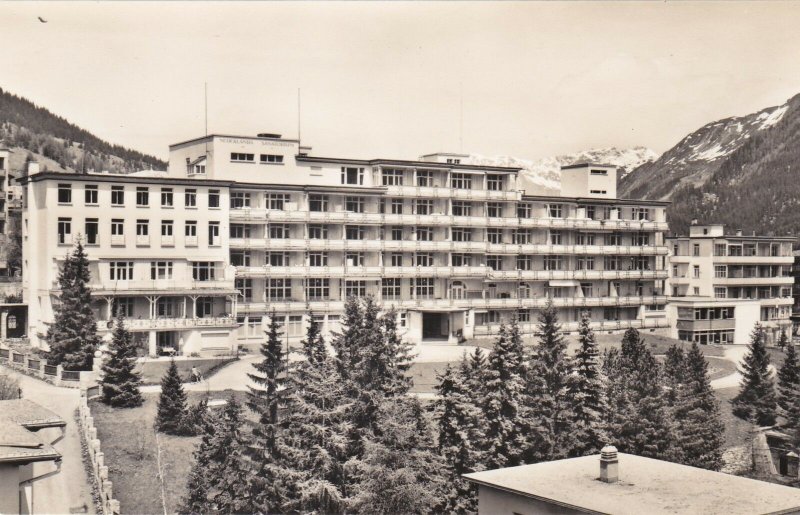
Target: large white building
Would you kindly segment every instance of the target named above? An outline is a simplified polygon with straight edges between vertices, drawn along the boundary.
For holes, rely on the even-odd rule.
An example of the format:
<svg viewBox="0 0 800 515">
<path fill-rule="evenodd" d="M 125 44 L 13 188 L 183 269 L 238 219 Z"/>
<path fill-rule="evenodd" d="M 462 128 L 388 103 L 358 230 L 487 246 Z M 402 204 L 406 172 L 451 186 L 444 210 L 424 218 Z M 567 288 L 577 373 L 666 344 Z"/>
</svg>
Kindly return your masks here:
<svg viewBox="0 0 800 515">
<path fill-rule="evenodd" d="M 722 343 L 745 344 L 749 342 L 749 336 L 757 322 L 764 327 L 768 342 L 775 343 L 784 331 L 791 337 L 792 288 L 794 281 L 792 270 L 794 259 L 792 249 L 795 238 L 783 237 L 745 236 L 739 231 L 732 235 L 726 235 L 722 225 L 691 225 L 688 236 L 669 238 L 671 264 L 669 318 L 675 321 L 672 327 L 672 336 L 683 340 L 701 343 Z"/>
<path fill-rule="evenodd" d="M 116 305 L 124 306 L 134 330 L 148 333 L 151 353 L 168 346 L 186 353 L 205 353 L 227 346 L 261 342 L 267 316 L 274 311 L 284 324 L 288 339 L 301 338 L 309 312 L 328 330 L 336 329 L 347 296 L 373 295 L 386 309 L 394 308 L 409 341 L 451 341 L 492 336 L 502 320 L 516 314 L 527 334 L 535 330 L 536 312 L 552 298 L 566 331 L 576 330 L 581 311 L 589 311 L 596 330 L 666 329 L 665 203 L 616 199 L 617 170 L 612 166 L 587 164 L 564 167 L 561 195 L 542 195 L 523 189 L 517 168 L 472 165 L 460 154 L 431 154 L 414 161 L 314 157 L 295 140 L 264 133 L 256 137 L 213 135 L 172 145 L 167 174 L 100 175 L 34 174 L 26 178 L 26 285 L 34 338 L 51 318 L 57 266 L 78 234 L 83 234 L 93 266 L 94 293 L 102 330 Z"/>
</svg>

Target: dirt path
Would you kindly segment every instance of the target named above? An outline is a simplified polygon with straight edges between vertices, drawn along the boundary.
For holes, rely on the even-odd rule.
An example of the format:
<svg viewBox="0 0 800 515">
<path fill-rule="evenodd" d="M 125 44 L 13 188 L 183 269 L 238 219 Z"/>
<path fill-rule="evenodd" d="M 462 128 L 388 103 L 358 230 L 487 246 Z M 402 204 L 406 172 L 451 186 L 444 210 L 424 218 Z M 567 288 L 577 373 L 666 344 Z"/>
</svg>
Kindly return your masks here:
<svg viewBox="0 0 800 515">
<path fill-rule="evenodd" d="M 713 380 L 710 384 L 713 389 L 721 389 L 735 387 L 739 387 L 743 376 L 738 371 L 726 376 Z M 748 349 L 745 345 L 737 346 L 739 345 L 729 347 L 724 350 L 724 357 L 725 359 L 734 363 L 739 367 L 741 362 L 746 354 Z M 769 369 L 773 377 L 776 373 L 775 365 L 770 365 Z"/>
<path fill-rule="evenodd" d="M 62 464 L 60 473 L 34 483 L 34 514 L 63 514 L 70 513 L 70 509 L 87 506 L 89 514 L 94 512 L 90 483 L 83 464 L 81 441 L 74 415 L 80 401 L 80 392 L 76 389 L 62 388 L 17 373 L 24 397 L 31 400 L 55 412 L 67 422 L 65 437 L 53 446 L 62 454 Z M 47 436 L 58 434 L 53 430 L 48 430 Z"/>
</svg>

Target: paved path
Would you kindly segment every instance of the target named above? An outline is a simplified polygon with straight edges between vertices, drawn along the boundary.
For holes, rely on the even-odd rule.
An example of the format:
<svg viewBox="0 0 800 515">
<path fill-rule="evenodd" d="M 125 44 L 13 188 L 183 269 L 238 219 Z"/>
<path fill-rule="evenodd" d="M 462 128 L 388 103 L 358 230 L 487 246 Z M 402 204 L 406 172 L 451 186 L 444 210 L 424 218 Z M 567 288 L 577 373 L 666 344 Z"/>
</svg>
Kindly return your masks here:
<svg viewBox="0 0 800 515">
<path fill-rule="evenodd" d="M 62 454 L 62 464 L 60 473 L 34 483 L 34 514 L 69 514 L 71 509 L 86 505 L 89 513 L 95 513 L 91 493 L 90 481 L 84 468 L 80 435 L 73 415 L 80 402 L 80 393 L 78 389 L 61 388 L 21 374 L 14 374 L 19 378 L 24 398 L 29 399 L 55 412 L 67 422 L 65 437 L 53 446 Z M 57 430 L 51 429 L 41 435 L 45 438 L 58 435 Z"/>
<path fill-rule="evenodd" d="M 742 374 L 738 371 L 728 375 L 711 381 L 710 384 L 713 389 L 721 389 L 733 387 L 739 387 L 742 380 Z M 743 345 L 737 345 L 724 348 L 724 358 L 734 363 L 739 367 L 748 350 L 747 346 Z M 776 375 L 776 370 L 774 365 L 770 365 L 769 369 L 772 375 Z"/>
</svg>

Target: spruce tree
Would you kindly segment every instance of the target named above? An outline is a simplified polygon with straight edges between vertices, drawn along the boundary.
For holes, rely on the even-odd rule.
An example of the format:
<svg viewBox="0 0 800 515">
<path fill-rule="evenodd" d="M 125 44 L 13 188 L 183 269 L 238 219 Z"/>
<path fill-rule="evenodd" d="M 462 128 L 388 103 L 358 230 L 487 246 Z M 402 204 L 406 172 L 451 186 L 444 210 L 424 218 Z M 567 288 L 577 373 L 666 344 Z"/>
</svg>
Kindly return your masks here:
<svg viewBox="0 0 800 515">
<path fill-rule="evenodd" d="M 781 331 L 781 332 L 777 345 L 780 349 L 784 350 L 787 346 L 791 345 L 787 334 L 785 329 Z"/>
<path fill-rule="evenodd" d="M 214 453 L 212 442 L 218 425 L 208 416 L 204 421 L 200 434 L 202 439 L 193 453 L 194 461 L 187 480 L 187 491 L 177 511 L 181 515 L 190 515 L 208 513 L 211 509 L 210 494 L 211 484 L 214 480 L 212 467 L 212 458 Z"/>
<path fill-rule="evenodd" d="M 485 396 L 481 403 L 483 418 L 486 422 L 483 443 L 483 461 L 487 469 L 499 468 L 517 465 L 521 463 L 523 449 L 525 442 L 522 424 L 524 420 L 523 403 L 524 388 L 523 365 L 523 358 L 516 344 L 510 341 L 505 324 L 501 324 L 498 336 L 488 359 L 487 369 L 484 377 L 485 385 Z"/>
<path fill-rule="evenodd" d="M 529 422 L 537 429 L 528 428 L 529 443 L 526 455 L 527 461 L 533 462 L 563 458 L 574 453 L 578 443 L 574 437 L 573 410 L 575 403 L 569 384 L 572 370 L 566 351 L 567 347 L 561 329 L 556 310 L 551 301 L 540 314 L 537 334 L 538 342 L 529 356 L 526 379 L 526 397 Z"/>
<path fill-rule="evenodd" d="M 212 480 L 210 488 L 214 511 L 224 513 L 244 513 L 252 511 L 248 488 L 248 479 L 250 472 L 246 459 L 247 442 L 242 431 L 244 423 L 241 406 L 235 397 L 231 396 L 223 410 L 222 415 L 211 438 L 211 473 Z"/>
<path fill-rule="evenodd" d="M 680 389 L 686 380 L 687 368 L 686 357 L 681 346 L 673 343 L 667 350 L 663 366 L 664 376 L 664 381 L 666 389 L 666 398 L 667 402 L 670 406 L 674 406 L 678 398 Z"/>
<path fill-rule="evenodd" d="M 761 325 L 756 323 L 746 355 L 742 363 L 740 372 L 743 377 L 739 393 L 732 401 L 734 414 L 739 417 L 751 421 L 760 426 L 769 426 L 775 424 L 777 404 L 774 383 L 769 370 L 770 360 L 765 343 L 765 335 Z"/>
<path fill-rule="evenodd" d="M 161 392 L 159 397 L 157 413 L 155 424 L 157 430 L 168 434 L 179 435 L 187 434 L 186 419 L 188 411 L 187 404 L 187 397 L 182 385 L 178 370 L 175 361 L 171 360 L 169 367 L 161 382 Z"/>
<path fill-rule="evenodd" d="M 693 343 L 685 356 L 682 381 L 678 386 L 678 392 L 673 413 L 677 438 L 677 445 L 680 449 L 679 461 L 684 464 L 711 470 L 719 470 L 722 465 L 722 449 L 724 442 L 724 426 L 721 419 L 719 405 L 710 384 L 707 362 L 697 343 Z"/>
<path fill-rule="evenodd" d="M 314 365 L 321 363 L 326 359 L 327 355 L 324 338 L 322 336 L 319 323 L 314 320 L 313 312 L 308 314 L 309 322 L 305 338 L 301 341 L 302 351 L 308 362 Z"/>
<path fill-rule="evenodd" d="M 67 257 L 58 275 L 58 280 L 60 292 L 58 300 L 54 305 L 54 322 L 49 325 L 46 338 L 49 346 L 48 363 L 52 365 L 61 365 L 64 370 L 91 370 L 94 353 L 100 342 L 97 332 L 97 324 L 91 305 L 90 275 L 88 258 L 79 238 L 73 253 Z"/>
<path fill-rule="evenodd" d="M 605 443 L 605 435 L 603 430 L 604 394 L 604 386 L 600 368 L 598 347 L 596 342 L 594 333 L 591 328 L 588 313 L 583 312 L 579 326 L 579 345 L 572 362 L 573 373 L 568 377 L 569 397 L 572 403 L 571 407 L 573 432 L 575 442 L 569 456 L 581 456 L 591 454 L 596 454 Z"/>
<path fill-rule="evenodd" d="M 785 347 L 785 357 L 782 365 L 778 372 L 778 395 L 777 400 L 778 412 L 784 420 L 783 425 L 786 431 L 790 434 L 795 445 L 800 444 L 800 364 L 794 344 L 789 343 Z"/>
<path fill-rule="evenodd" d="M 101 381 L 102 387 L 102 401 L 106 404 L 116 407 L 122 407 L 126 408 L 140 406 L 143 401 L 139 388 L 141 384 L 141 375 L 135 371 L 136 352 L 131 333 L 124 327 L 124 317 L 119 309 L 116 319 L 111 341 L 107 352 L 108 357 L 102 365 L 103 377 Z"/>
</svg>

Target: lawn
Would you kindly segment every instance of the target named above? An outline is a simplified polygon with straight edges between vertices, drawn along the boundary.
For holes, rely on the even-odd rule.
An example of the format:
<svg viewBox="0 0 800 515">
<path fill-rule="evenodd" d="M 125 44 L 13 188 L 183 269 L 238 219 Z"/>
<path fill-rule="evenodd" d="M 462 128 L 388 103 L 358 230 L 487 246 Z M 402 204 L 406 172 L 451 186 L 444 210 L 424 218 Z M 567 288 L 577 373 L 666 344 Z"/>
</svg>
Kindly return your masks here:
<svg viewBox="0 0 800 515">
<path fill-rule="evenodd" d="M 199 437 L 177 437 L 159 433 L 157 438 L 161 449 L 160 459 L 163 476 L 163 497 L 166 501 L 166 508 L 162 503 L 162 484 L 159 480 L 158 456 L 155 433 L 153 427 L 157 408 L 158 394 L 147 394 L 143 406 L 131 409 L 114 409 L 96 401 L 91 401 L 90 406 L 104 454 L 115 496 L 120 501 L 122 513 L 144 513 L 148 514 L 165 513 L 174 513 L 185 491 L 186 480 L 192 465 L 193 452 Z M 205 396 L 205 392 L 189 392 L 189 401 L 195 403 Z M 210 399 L 228 398 L 232 392 L 211 392 Z"/>
<path fill-rule="evenodd" d="M 216 370 L 237 359 L 232 357 L 220 357 L 218 358 L 192 358 L 186 359 L 180 358 L 175 360 L 180 376 L 185 381 L 189 381 L 192 367 L 197 367 L 200 372 L 204 377 L 213 374 Z M 159 384 L 170 364 L 171 360 L 167 358 L 150 360 L 139 363 L 140 368 L 142 375 L 143 384 Z"/>
</svg>

